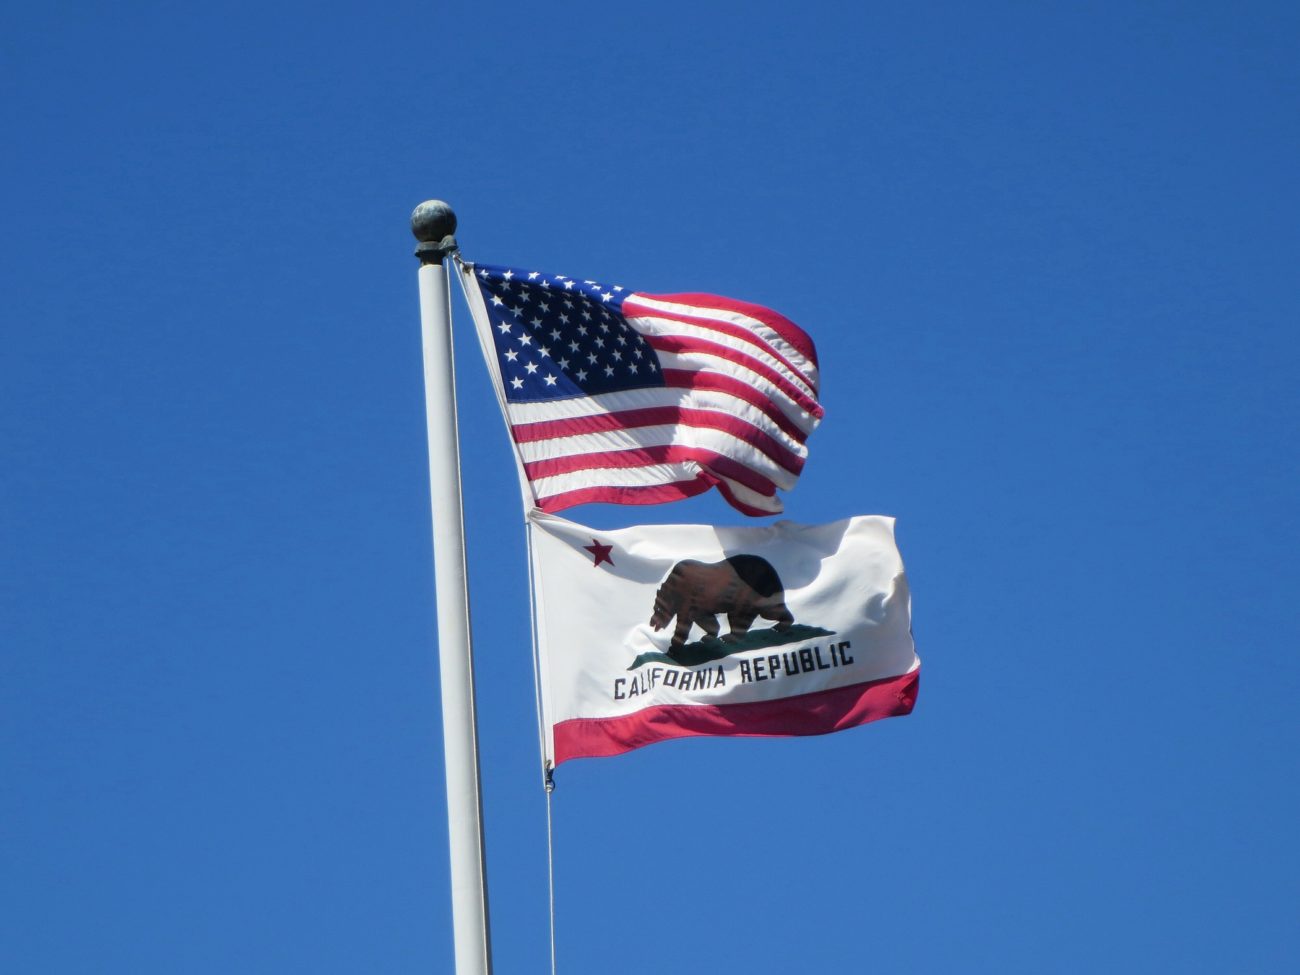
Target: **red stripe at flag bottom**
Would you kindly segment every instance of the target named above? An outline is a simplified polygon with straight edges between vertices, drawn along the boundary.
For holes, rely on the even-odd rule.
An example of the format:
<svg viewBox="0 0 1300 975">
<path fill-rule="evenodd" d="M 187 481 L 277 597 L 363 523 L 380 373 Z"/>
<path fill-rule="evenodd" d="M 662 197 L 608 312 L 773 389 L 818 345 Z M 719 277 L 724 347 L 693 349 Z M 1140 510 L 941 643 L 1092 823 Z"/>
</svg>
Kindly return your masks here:
<svg viewBox="0 0 1300 975">
<path fill-rule="evenodd" d="M 828 734 L 888 717 L 908 715 L 913 710 L 919 686 L 919 667 L 904 675 L 773 700 L 719 705 L 670 705 L 652 706 L 624 716 L 605 718 L 575 718 L 554 725 L 555 765 L 574 758 L 615 756 L 654 743 L 679 738 L 706 736 L 749 737 L 792 737 Z"/>
</svg>

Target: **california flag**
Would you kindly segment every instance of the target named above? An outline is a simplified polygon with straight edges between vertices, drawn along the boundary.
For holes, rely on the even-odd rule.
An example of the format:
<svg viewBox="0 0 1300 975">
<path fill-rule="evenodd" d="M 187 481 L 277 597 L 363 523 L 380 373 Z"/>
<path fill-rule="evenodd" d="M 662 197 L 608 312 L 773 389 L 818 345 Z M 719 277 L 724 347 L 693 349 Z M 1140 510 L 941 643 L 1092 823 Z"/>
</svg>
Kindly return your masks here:
<svg viewBox="0 0 1300 975">
<path fill-rule="evenodd" d="M 890 517 L 862 516 L 816 527 L 784 521 L 764 527 L 644 526 L 603 532 L 534 510 L 530 522 L 546 759 L 552 766 L 573 758 L 614 755 L 662 740 L 693 736 L 784 736 L 824 734 L 913 710 L 920 670 L 910 630 L 910 596 Z"/>
</svg>

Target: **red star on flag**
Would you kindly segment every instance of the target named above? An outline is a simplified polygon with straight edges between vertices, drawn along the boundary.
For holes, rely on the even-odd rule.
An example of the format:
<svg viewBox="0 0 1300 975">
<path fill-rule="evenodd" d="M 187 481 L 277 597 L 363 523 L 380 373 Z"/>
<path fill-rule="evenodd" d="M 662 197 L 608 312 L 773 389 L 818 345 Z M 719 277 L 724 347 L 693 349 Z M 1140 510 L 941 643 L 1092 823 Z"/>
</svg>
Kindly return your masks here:
<svg viewBox="0 0 1300 975">
<path fill-rule="evenodd" d="M 593 567 L 599 566 L 603 562 L 608 562 L 612 567 L 614 564 L 611 557 L 612 545 L 603 545 L 593 538 L 591 545 L 583 547 L 588 551 L 592 553 L 594 559 L 593 563 Z"/>
</svg>

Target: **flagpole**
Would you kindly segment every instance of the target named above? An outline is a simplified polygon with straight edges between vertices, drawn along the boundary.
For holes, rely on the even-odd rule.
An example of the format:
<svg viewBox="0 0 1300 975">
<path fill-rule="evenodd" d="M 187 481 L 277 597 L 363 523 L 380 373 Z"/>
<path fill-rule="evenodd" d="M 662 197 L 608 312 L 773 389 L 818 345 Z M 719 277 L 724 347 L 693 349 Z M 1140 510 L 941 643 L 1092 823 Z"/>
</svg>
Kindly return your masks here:
<svg viewBox="0 0 1300 975">
<path fill-rule="evenodd" d="M 455 975 L 491 975 L 491 961 L 468 597 L 460 475 L 449 291 L 444 260 L 456 251 L 456 218 L 449 205 L 437 200 L 423 202 L 412 214 L 412 231 L 419 242 L 415 252 L 420 261 L 419 282 L 434 549 L 434 565 L 450 855 Z"/>
</svg>

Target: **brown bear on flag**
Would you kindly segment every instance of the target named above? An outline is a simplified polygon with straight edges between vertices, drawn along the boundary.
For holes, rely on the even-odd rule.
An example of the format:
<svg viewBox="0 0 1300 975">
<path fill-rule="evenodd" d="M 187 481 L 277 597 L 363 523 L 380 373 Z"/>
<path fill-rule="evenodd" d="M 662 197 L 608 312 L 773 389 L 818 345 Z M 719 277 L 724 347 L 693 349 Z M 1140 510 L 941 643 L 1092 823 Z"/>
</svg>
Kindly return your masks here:
<svg viewBox="0 0 1300 975">
<path fill-rule="evenodd" d="M 663 629 L 675 616 L 677 621 L 669 651 L 670 656 L 684 645 L 693 625 L 698 624 L 705 632 L 705 639 L 717 639 L 720 627 L 716 614 L 726 613 L 731 631 L 721 639 L 728 643 L 737 642 L 746 634 L 756 618 L 776 620 L 775 631 L 786 631 L 794 624 L 793 616 L 785 604 L 783 587 L 777 572 L 769 562 L 759 556 L 742 554 L 714 563 L 686 560 L 677 562 L 656 593 L 650 624 L 654 630 Z"/>
</svg>

